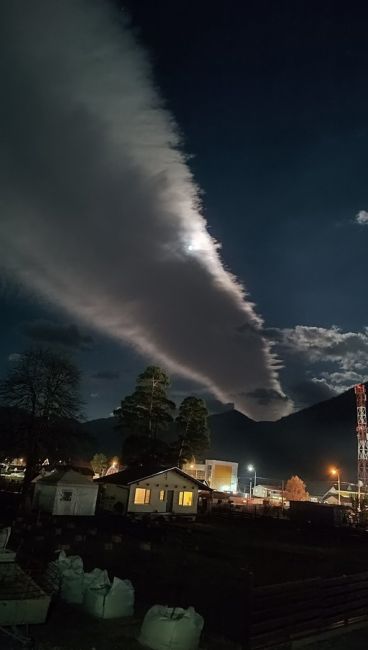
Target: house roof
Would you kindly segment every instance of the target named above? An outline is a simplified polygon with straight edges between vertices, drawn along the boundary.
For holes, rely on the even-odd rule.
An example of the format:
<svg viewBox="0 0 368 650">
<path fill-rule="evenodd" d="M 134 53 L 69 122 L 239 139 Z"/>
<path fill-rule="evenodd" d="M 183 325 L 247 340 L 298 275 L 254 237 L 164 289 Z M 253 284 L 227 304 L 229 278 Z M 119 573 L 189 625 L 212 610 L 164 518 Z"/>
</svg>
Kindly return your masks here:
<svg viewBox="0 0 368 650">
<path fill-rule="evenodd" d="M 355 490 L 351 488 L 357 487 L 353 484 L 349 484 L 347 489 L 341 488 L 340 491 L 340 498 L 344 497 L 350 500 L 353 497 L 357 497 L 359 493 L 357 488 Z M 338 497 L 339 490 L 337 484 L 333 484 L 330 488 L 322 497 L 324 501 L 327 497 Z"/>
<path fill-rule="evenodd" d="M 277 491 L 281 491 L 282 489 L 280 485 L 278 485 L 272 484 L 274 485 L 262 483 L 257 483 L 257 485 L 253 487 L 253 490 L 258 487 L 260 487 L 268 490 Z"/>
<path fill-rule="evenodd" d="M 94 486 L 93 481 L 85 475 L 78 472 L 72 469 L 60 468 L 51 471 L 43 476 L 36 477 L 34 480 L 35 483 L 40 484 L 54 485 L 59 484 L 63 485 L 84 486 Z"/>
<path fill-rule="evenodd" d="M 130 484 L 162 474 L 169 471 L 173 471 L 189 481 L 197 485 L 202 490 L 206 490 L 211 491 L 211 489 L 203 482 L 191 476 L 176 466 L 164 467 L 156 467 L 143 466 L 145 467 L 132 468 L 128 468 L 110 475 L 95 479 L 95 483 L 105 483 L 123 485 L 129 486 Z"/>
<path fill-rule="evenodd" d="M 327 497 L 326 499 L 323 499 L 323 503 L 327 503 L 332 500 L 338 504 L 338 496 L 339 495 L 330 493 Z M 351 505 L 352 501 L 351 497 L 347 497 L 342 495 L 340 495 L 340 504 L 343 505 Z"/>
</svg>

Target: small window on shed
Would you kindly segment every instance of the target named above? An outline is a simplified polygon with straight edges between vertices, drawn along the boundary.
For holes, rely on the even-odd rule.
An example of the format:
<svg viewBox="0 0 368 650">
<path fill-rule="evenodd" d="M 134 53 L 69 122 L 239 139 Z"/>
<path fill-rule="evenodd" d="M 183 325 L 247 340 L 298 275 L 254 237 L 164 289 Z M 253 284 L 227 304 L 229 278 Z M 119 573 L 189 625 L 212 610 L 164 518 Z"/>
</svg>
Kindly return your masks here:
<svg viewBox="0 0 368 650">
<path fill-rule="evenodd" d="M 65 501 L 68 502 L 72 501 L 72 496 L 73 492 L 72 491 L 62 490 L 61 499 L 61 501 Z"/>
</svg>

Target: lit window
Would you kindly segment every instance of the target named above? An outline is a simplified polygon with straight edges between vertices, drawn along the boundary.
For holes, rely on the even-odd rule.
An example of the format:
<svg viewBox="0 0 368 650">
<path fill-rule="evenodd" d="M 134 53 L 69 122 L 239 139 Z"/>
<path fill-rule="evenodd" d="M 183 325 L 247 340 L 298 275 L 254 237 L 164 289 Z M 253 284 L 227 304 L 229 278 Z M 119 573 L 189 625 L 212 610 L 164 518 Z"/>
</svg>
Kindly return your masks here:
<svg viewBox="0 0 368 650">
<path fill-rule="evenodd" d="M 160 501 L 164 501 L 165 499 L 165 490 L 160 490 L 159 499 Z"/>
<path fill-rule="evenodd" d="M 150 497 L 151 489 L 137 488 L 135 490 L 134 500 L 134 504 L 142 505 L 151 503 L 150 502 Z"/>
<path fill-rule="evenodd" d="M 179 498 L 178 502 L 180 506 L 184 506 L 184 507 L 188 506 L 192 506 L 193 500 L 193 493 L 188 491 L 180 491 L 179 494 Z"/>
</svg>

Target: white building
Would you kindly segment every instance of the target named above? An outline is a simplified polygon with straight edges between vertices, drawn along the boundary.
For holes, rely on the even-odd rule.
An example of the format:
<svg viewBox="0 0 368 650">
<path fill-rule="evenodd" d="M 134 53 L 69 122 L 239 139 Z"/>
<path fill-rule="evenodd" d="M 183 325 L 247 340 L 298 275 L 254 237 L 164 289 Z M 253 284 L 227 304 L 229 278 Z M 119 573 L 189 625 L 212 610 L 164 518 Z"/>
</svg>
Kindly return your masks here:
<svg viewBox="0 0 368 650">
<path fill-rule="evenodd" d="M 339 504 L 351 507 L 354 501 L 357 501 L 364 498 L 364 494 L 359 495 L 358 488 L 355 484 L 346 484 L 341 487 L 339 495 L 338 484 L 333 484 L 322 497 L 321 502 L 332 505 L 337 505 Z"/>
<path fill-rule="evenodd" d="M 205 480 L 206 482 L 212 489 L 224 492 L 238 492 L 238 463 L 220 460 L 206 460 L 204 464 L 189 463 L 183 466 L 183 470 L 188 474 L 199 480 Z"/>
<path fill-rule="evenodd" d="M 199 490 L 209 490 L 201 482 L 176 467 L 162 469 L 142 467 L 137 469 L 129 468 L 111 475 L 102 477 L 94 481 L 100 486 L 100 498 L 99 503 L 102 510 L 114 512 L 118 514 L 129 514 L 142 515 L 147 514 L 174 515 L 197 515 L 198 495 Z"/>
<path fill-rule="evenodd" d="M 95 514 L 95 510 L 98 491 L 98 486 L 93 482 L 91 478 L 72 469 L 58 468 L 47 474 L 36 478 L 33 482 L 35 485 L 33 501 L 33 508 L 56 515 L 79 515 L 89 516 Z"/>
<path fill-rule="evenodd" d="M 274 485 L 262 484 L 258 484 L 252 488 L 252 496 L 254 497 L 271 500 L 279 502 L 283 501 L 282 500 L 282 491 L 281 487 L 279 488 Z"/>
</svg>

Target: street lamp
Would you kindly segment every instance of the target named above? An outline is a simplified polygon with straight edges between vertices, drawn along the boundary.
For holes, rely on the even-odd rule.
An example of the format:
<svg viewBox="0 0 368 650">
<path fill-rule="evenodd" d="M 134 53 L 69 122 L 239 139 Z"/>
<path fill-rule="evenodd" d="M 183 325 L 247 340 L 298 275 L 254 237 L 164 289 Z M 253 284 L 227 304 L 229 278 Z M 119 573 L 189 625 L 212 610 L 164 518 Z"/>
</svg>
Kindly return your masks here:
<svg viewBox="0 0 368 650">
<path fill-rule="evenodd" d="M 341 493 L 340 474 L 339 469 L 335 468 L 332 468 L 330 472 L 332 475 L 337 476 L 338 486 L 338 504 L 341 505 Z"/>
<path fill-rule="evenodd" d="M 256 478 L 257 480 L 256 470 L 255 466 L 253 464 L 249 464 L 247 467 L 247 470 L 250 472 L 254 472 L 254 476 L 253 493 L 256 486 Z M 252 493 L 252 489 L 250 487 L 250 497 L 252 496 L 251 491 Z"/>
</svg>

